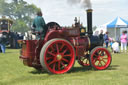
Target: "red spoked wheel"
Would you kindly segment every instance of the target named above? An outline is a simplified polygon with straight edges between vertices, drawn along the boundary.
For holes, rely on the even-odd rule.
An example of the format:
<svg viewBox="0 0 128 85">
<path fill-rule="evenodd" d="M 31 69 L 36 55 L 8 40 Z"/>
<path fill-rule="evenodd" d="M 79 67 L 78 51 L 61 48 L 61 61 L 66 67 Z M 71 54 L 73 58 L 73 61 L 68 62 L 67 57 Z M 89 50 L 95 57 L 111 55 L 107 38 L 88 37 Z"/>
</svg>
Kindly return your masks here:
<svg viewBox="0 0 128 85">
<path fill-rule="evenodd" d="M 67 40 L 61 39 L 53 39 L 49 41 L 43 46 L 43 47 L 41 51 L 40 58 L 41 65 L 42 65 L 44 69 L 48 71 L 50 73 L 57 74 L 61 74 L 69 71 L 73 67 L 75 60 L 75 52 L 73 47 Z"/>
<path fill-rule="evenodd" d="M 91 51 L 90 56 L 90 63 L 93 68 L 99 70 L 103 70 L 109 67 L 111 63 L 112 59 L 110 52 L 106 49 L 106 48 L 99 46 L 95 48 Z"/>
<path fill-rule="evenodd" d="M 86 67 L 90 66 L 89 57 L 85 56 L 83 56 L 85 57 L 82 56 L 78 57 L 78 63 L 84 67 Z"/>
</svg>

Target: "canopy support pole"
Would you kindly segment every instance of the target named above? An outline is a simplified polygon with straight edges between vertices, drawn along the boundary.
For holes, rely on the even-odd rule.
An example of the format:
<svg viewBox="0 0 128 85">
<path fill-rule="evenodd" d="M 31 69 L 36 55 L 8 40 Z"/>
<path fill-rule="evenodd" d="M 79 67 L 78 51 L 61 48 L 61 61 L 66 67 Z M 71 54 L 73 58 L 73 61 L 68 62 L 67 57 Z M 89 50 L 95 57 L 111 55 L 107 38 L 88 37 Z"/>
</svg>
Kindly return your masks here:
<svg viewBox="0 0 128 85">
<path fill-rule="evenodd" d="M 117 32 L 116 25 L 115 27 L 115 41 L 116 39 L 116 34 L 117 36 L 116 30 Z"/>
</svg>

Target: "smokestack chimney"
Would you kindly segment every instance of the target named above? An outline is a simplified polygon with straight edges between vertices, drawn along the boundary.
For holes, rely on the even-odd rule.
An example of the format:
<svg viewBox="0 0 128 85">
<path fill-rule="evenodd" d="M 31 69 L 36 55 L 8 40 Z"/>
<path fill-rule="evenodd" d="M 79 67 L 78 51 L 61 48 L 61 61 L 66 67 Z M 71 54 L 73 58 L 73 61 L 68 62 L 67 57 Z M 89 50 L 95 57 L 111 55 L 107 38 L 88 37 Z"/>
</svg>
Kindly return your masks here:
<svg viewBox="0 0 128 85">
<path fill-rule="evenodd" d="M 92 36 L 93 33 L 92 28 L 92 11 L 94 10 L 90 9 L 85 10 L 87 11 L 87 22 L 88 34 L 90 36 Z"/>
</svg>

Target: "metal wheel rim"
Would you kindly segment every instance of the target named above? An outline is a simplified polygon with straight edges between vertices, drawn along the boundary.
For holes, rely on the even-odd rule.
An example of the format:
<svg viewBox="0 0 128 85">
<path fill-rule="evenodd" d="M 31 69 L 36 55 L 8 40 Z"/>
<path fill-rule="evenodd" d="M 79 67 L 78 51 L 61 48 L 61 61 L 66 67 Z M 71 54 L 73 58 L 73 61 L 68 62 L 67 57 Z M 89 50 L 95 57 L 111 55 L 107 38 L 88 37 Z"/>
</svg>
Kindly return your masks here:
<svg viewBox="0 0 128 85">
<path fill-rule="evenodd" d="M 110 64 L 111 62 L 111 56 L 109 52 L 110 51 L 108 51 L 104 48 L 98 48 L 92 53 L 91 58 L 92 65 L 97 69 L 100 70 L 106 69 Z"/>
<path fill-rule="evenodd" d="M 75 59 L 74 55 L 74 51 L 72 47 L 68 42 L 61 40 L 57 40 L 53 42 L 46 48 L 44 55 L 44 63 L 45 63 L 47 68 L 48 68 L 50 72 L 57 74 L 61 74 L 66 72 L 71 69 L 74 63 Z"/>
</svg>

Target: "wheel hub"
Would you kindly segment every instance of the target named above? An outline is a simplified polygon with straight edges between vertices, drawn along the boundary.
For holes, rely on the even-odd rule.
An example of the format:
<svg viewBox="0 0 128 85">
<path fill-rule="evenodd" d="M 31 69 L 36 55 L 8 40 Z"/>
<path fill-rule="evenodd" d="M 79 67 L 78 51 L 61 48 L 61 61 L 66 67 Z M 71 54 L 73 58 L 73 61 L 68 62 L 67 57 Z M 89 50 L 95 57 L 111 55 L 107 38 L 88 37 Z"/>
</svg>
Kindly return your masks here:
<svg viewBox="0 0 128 85">
<path fill-rule="evenodd" d="M 61 60 L 62 59 L 62 55 L 58 54 L 57 56 L 57 60 Z"/>
</svg>

